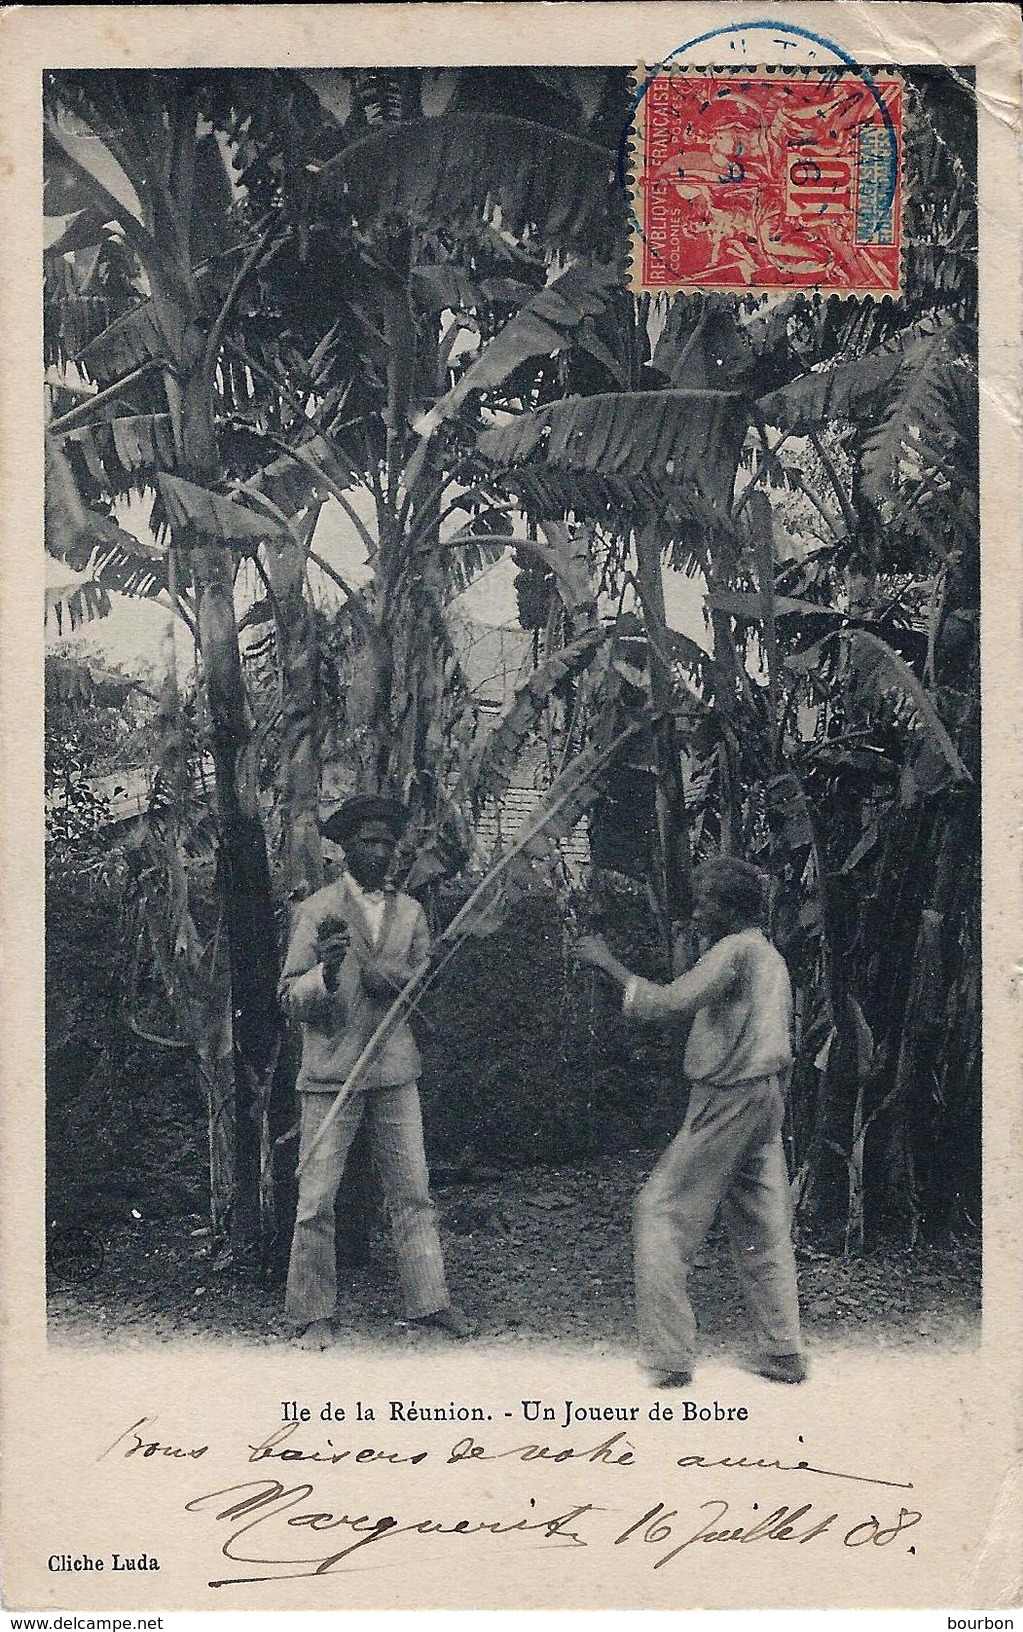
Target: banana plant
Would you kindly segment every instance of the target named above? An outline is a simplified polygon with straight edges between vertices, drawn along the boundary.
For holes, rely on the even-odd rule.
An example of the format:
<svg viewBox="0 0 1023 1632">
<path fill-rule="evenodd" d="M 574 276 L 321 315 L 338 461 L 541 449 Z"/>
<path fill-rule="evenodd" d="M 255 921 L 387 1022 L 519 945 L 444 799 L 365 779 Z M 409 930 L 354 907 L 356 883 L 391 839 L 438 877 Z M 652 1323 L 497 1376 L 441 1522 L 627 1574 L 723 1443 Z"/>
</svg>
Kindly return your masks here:
<svg viewBox="0 0 1023 1632">
<path fill-rule="evenodd" d="M 261 169 L 262 113 L 238 135 L 239 173 L 252 198 L 292 219 L 302 255 L 296 264 L 285 249 L 260 287 L 288 322 L 289 346 L 263 343 L 258 325 L 234 351 L 242 377 L 231 376 L 237 429 L 278 456 L 274 479 L 303 473 L 319 497 L 341 506 L 366 550 L 370 582 L 347 598 L 342 614 L 350 648 L 343 753 L 361 784 L 395 791 L 411 809 L 416 833 L 457 825 L 445 789 L 470 714 L 445 613 L 453 593 L 519 539 L 508 530 L 508 499 L 495 493 L 456 417 L 466 400 L 501 387 L 512 374 L 573 345 L 599 345 L 592 323 L 612 292 L 616 270 L 583 257 L 605 217 L 614 154 L 611 123 L 600 112 L 614 75 L 565 73 L 558 96 L 542 78 L 522 69 L 514 75 L 527 116 L 512 119 L 478 103 L 473 76 L 356 72 L 303 73 L 294 83 L 293 114 L 307 182 L 291 194 Z M 567 164 L 564 173 L 537 172 L 530 149 L 537 144 Z M 572 572 L 571 548 L 526 542 L 537 554 L 552 550 L 556 571 Z M 468 368 L 451 369 L 451 352 L 476 337 L 480 345 Z M 295 511 L 259 476 L 250 484 L 295 522 Z M 267 385 L 280 410 L 271 421 L 253 379 Z M 284 265 L 302 290 L 301 307 L 280 272 Z M 573 190 L 585 170 L 586 202 Z M 331 290 L 329 309 L 316 303 L 323 288 Z M 425 199 L 442 212 L 431 220 Z M 409 167 L 410 142 L 420 158 Z"/>
<path fill-rule="evenodd" d="M 236 1154 L 232 1230 L 238 1251 L 251 1251 L 258 1239 L 259 1135 L 252 1113 L 275 1055 L 277 950 L 269 870 L 258 810 L 233 598 L 235 552 L 279 530 L 225 494 L 215 412 L 216 380 L 222 345 L 246 278 L 271 245 L 272 227 L 252 221 L 237 207 L 200 84 L 184 75 L 156 73 L 139 76 L 89 72 L 48 76 L 45 99 L 46 206 L 64 223 L 47 256 L 52 282 L 69 268 L 76 281 L 67 310 L 55 301 L 49 341 L 56 363 L 78 363 L 70 378 L 92 382 L 95 391 L 68 408 L 58 388 L 49 427 L 51 466 L 65 478 L 73 458 L 90 499 L 106 502 L 134 490 L 153 499 L 157 550 L 109 533 L 87 503 L 85 521 L 66 480 L 51 483 L 48 495 L 96 580 L 117 587 L 144 562 L 150 588 L 181 584 L 180 601 L 197 633 L 211 726 L 225 918 L 230 959 Z M 82 339 L 77 298 L 86 298 L 100 289 L 100 320 L 72 359 L 69 339 Z M 114 297 L 129 306 L 104 323 Z"/>
</svg>

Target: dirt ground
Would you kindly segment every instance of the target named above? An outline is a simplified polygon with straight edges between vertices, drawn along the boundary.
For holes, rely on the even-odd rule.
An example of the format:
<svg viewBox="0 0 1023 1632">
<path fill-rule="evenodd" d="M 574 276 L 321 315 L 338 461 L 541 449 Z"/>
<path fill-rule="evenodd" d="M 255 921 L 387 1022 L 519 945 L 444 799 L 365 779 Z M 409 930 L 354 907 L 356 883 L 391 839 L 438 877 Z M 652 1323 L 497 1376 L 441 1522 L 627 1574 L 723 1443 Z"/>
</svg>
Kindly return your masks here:
<svg viewBox="0 0 1023 1632">
<path fill-rule="evenodd" d="M 634 1152 L 585 1169 L 525 1169 L 454 1184 L 434 1184 L 452 1295 L 479 1321 L 481 1340 L 493 1344 L 565 1343 L 625 1354 L 634 1348 L 630 1243 L 631 1199 L 655 1160 L 651 1152 Z M 147 1218 L 137 1205 L 119 1222 L 79 1234 L 50 1255 L 50 1333 L 54 1339 L 130 1346 L 188 1339 L 265 1343 L 285 1340 L 281 1289 L 212 1256 L 202 1216 Z M 889 1251 L 847 1260 L 801 1246 L 798 1252 L 801 1301 L 809 1350 L 840 1345 L 963 1347 L 979 1341 L 980 1257 L 977 1247 Z M 397 1345 L 443 1345 L 448 1339 L 410 1327 L 402 1318 L 387 1232 L 382 1222 L 371 1240 L 369 1261 L 343 1289 L 339 1337 Z M 725 1242 L 716 1232 L 709 1240 L 691 1282 L 704 1353 L 744 1352 L 745 1326 Z"/>
</svg>

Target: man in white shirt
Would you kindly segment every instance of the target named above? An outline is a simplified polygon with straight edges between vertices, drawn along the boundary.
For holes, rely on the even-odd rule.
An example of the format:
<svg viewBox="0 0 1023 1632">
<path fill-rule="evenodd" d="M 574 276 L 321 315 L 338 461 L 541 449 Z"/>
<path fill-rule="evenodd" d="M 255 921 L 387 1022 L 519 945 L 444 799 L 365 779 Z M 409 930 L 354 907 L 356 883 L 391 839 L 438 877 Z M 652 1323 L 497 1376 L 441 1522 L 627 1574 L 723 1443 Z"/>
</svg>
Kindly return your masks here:
<svg viewBox="0 0 1023 1632">
<path fill-rule="evenodd" d="M 643 1356 L 665 1386 L 688 1386 L 691 1378 L 697 1324 L 687 1292 L 687 1276 L 720 1206 L 736 1269 L 758 1344 L 757 1371 L 773 1380 L 798 1384 L 806 1375 L 801 1342 L 787 1170 L 781 1136 L 791 1066 L 791 986 L 785 961 L 764 934 L 765 880 L 755 867 L 731 858 L 719 858 L 700 867 L 694 879 L 694 916 L 702 956 L 689 972 L 664 987 L 631 975 L 600 936 L 585 936 L 575 948 L 579 960 L 601 970 L 624 989 L 623 1012 L 635 1019 L 692 1020 L 683 1066 L 692 1088 L 684 1124 L 637 1198 L 633 1223 L 637 1316 Z"/>
<path fill-rule="evenodd" d="M 280 983 L 280 998 L 287 1013 L 302 1024 L 302 1061 L 296 1085 L 301 1110 L 299 1192 L 284 1308 L 302 1348 L 323 1349 L 332 1342 L 337 1290 L 334 1206 L 348 1152 L 363 1116 L 367 1117 L 373 1154 L 384 1187 L 407 1316 L 457 1337 L 469 1336 L 470 1325 L 448 1296 L 434 1204 L 430 1196 L 418 1090 L 421 1060 L 407 1021 L 399 1022 L 376 1049 L 336 1118 L 320 1133 L 335 1098 L 396 995 L 428 958 L 430 937 L 420 904 L 387 884 L 405 814 L 395 801 L 372 794 L 350 799 L 321 826 L 325 838 L 344 847 L 347 870 L 300 906 Z"/>
</svg>

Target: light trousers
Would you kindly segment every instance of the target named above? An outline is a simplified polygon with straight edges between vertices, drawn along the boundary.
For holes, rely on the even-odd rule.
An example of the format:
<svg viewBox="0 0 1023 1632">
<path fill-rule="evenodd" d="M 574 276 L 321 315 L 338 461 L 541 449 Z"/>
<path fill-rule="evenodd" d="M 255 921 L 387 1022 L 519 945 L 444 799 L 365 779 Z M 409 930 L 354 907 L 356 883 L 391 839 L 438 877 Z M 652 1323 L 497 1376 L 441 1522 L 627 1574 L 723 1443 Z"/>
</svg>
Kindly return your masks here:
<svg viewBox="0 0 1023 1632">
<path fill-rule="evenodd" d="M 299 1192 L 286 1289 L 285 1316 L 300 1327 L 334 1315 L 337 1299 L 337 1273 L 335 1243 L 335 1201 L 347 1156 L 363 1116 L 367 1118 L 372 1154 L 381 1178 L 390 1221 L 406 1313 L 414 1319 L 435 1312 L 449 1303 L 434 1203 L 430 1195 L 417 1084 L 411 1083 L 353 1093 L 320 1141 L 299 1177 Z M 304 1157 L 335 1099 L 333 1093 L 299 1093 L 301 1109 L 299 1160 Z"/>
<path fill-rule="evenodd" d="M 720 1207 L 740 1285 L 759 1351 L 771 1354 L 800 1353 L 801 1341 L 788 1177 L 781 1137 L 786 1097 L 780 1078 L 774 1076 L 731 1087 L 694 1087 L 684 1124 L 635 1200 L 634 1249 L 637 1318 L 643 1359 L 656 1370 L 690 1370 L 698 1326 L 687 1291 L 688 1274 Z"/>
</svg>

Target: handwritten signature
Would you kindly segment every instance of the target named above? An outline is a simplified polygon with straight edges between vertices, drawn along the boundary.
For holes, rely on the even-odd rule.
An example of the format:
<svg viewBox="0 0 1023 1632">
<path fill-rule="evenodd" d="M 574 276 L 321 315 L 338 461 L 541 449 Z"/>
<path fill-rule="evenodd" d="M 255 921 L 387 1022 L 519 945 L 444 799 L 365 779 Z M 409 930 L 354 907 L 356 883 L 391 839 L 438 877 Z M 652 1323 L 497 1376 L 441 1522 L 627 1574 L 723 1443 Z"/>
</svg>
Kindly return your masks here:
<svg viewBox="0 0 1023 1632">
<path fill-rule="evenodd" d="M 276 1479 L 246 1481 L 194 1498 L 185 1504 L 186 1512 L 214 1511 L 215 1520 L 227 1522 L 234 1527 L 222 1547 L 222 1556 L 236 1563 L 276 1567 L 273 1574 L 240 1575 L 209 1581 L 211 1587 L 325 1575 L 336 1571 L 362 1549 L 403 1536 L 454 1536 L 463 1538 L 485 1534 L 496 1536 L 531 1533 L 564 1547 L 584 1547 L 588 1543 L 575 1527 L 586 1515 L 604 1510 L 585 1502 L 560 1513 L 537 1516 L 532 1510 L 536 1504 L 530 1499 L 530 1513 L 511 1519 L 493 1517 L 462 1517 L 453 1521 L 428 1517 L 403 1521 L 390 1513 L 378 1516 L 321 1509 L 313 1484 L 305 1483 L 288 1488 Z M 305 1558 L 275 1556 L 276 1549 L 283 1549 L 291 1530 L 340 1531 L 346 1536 L 345 1544 Z M 259 1552 L 238 1550 L 258 1544 Z M 227 1505 L 215 1509 L 227 1497 Z"/>
</svg>

